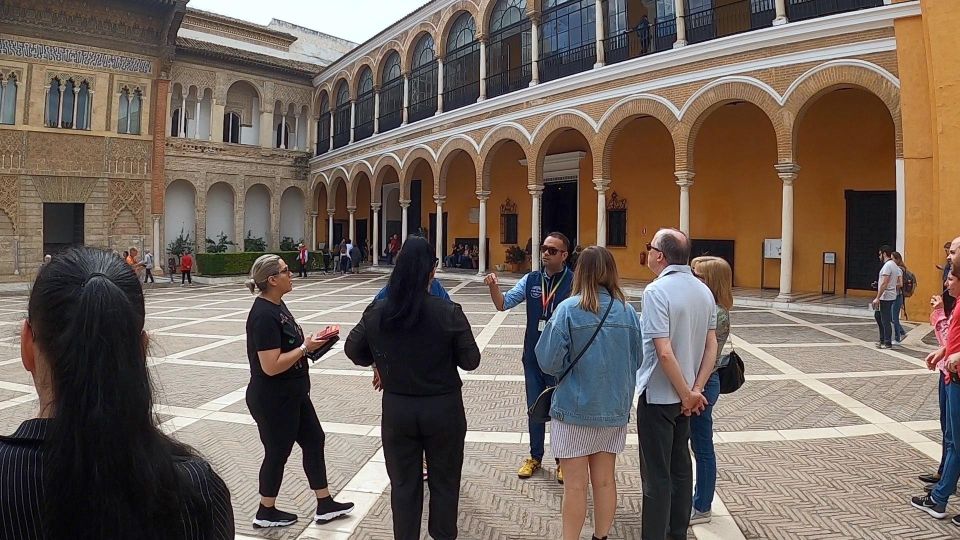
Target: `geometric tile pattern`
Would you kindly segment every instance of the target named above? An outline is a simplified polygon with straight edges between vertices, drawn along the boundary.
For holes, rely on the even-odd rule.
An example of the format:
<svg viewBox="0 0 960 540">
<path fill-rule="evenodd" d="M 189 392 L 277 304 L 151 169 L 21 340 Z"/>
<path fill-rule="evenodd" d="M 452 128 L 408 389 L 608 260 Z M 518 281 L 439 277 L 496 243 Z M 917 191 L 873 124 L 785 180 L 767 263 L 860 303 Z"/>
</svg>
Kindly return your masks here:
<svg viewBox="0 0 960 540">
<path fill-rule="evenodd" d="M 873 319 L 739 307 L 732 315 L 732 331 L 749 380 L 737 393 L 722 396 L 714 412 L 720 468 L 715 522 L 692 531 L 708 538 L 948 538 L 953 530 L 908 507 L 908 496 L 917 493 L 916 473 L 933 469 L 940 454 L 935 376 L 904 357 L 921 360 L 931 347 L 918 327 L 907 344 L 890 352 L 874 350 L 876 328 Z M 299 448 L 290 455 L 279 504 L 302 517 L 298 524 L 282 531 L 252 531 L 249 522 L 257 503 L 257 474 L 263 450 L 242 395 L 249 378 L 243 332 L 252 297 L 239 285 L 155 288 L 147 291 L 147 321 L 160 420 L 164 428 L 205 454 L 230 487 L 240 537 L 282 538 L 381 539 L 392 538 L 388 482 L 384 481 L 379 433 L 382 397 L 371 388 L 370 370 L 354 366 L 338 348 L 311 367 L 311 398 L 327 433 L 326 457 L 331 490 L 359 502 L 356 516 L 322 529 L 306 523 L 315 503 L 302 472 Z M 469 430 L 460 503 L 460 539 L 558 538 L 562 497 L 552 462 L 532 480 L 520 481 L 514 472 L 527 450 L 525 406 L 521 350 L 525 317 L 522 307 L 497 317 L 485 287 L 470 277 L 445 276 L 440 279 L 466 313 L 475 334 L 486 336 L 480 369 L 465 375 L 463 391 Z M 299 281 L 285 300 L 306 331 L 339 323 L 345 335 L 386 280 L 382 274 L 366 273 L 347 277 L 318 276 Z M 0 432 L 8 433 L 37 413 L 31 378 L 19 365 L 18 327 L 26 302 L 23 296 L 0 297 Z M 631 418 L 627 450 L 618 457 L 619 505 L 611 538 L 639 538 L 641 494 L 634 413 Z M 593 531 L 588 516 L 584 536 Z M 633 305 L 639 292 L 630 290 Z"/>
</svg>

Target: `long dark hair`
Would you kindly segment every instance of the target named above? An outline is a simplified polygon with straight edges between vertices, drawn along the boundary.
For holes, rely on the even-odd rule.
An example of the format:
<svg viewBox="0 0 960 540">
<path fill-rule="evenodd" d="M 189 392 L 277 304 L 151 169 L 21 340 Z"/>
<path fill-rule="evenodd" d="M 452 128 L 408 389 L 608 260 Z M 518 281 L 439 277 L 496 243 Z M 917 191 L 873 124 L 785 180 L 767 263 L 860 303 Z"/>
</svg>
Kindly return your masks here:
<svg viewBox="0 0 960 540">
<path fill-rule="evenodd" d="M 388 292 L 383 321 L 385 327 L 389 329 L 410 329 L 417 323 L 423 303 L 428 295 L 427 287 L 432 273 L 436 266 L 435 254 L 430 243 L 422 237 L 410 235 L 404 242 L 397 259 L 395 267 L 389 279 L 387 288 Z"/>
<path fill-rule="evenodd" d="M 106 538 L 180 538 L 184 533 L 180 512 L 195 498 L 174 469 L 173 456 L 194 456 L 194 451 L 161 433 L 154 417 L 152 384 L 146 364 L 146 343 L 143 336 L 145 312 L 143 291 L 136 275 L 122 259 L 108 252 L 84 247 L 62 252 L 41 270 L 31 292 L 28 307 L 28 322 L 46 366 L 53 398 L 52 413 L 43 448 L 44 528 L 45 538 L 97 539 Z"/>
</svg>

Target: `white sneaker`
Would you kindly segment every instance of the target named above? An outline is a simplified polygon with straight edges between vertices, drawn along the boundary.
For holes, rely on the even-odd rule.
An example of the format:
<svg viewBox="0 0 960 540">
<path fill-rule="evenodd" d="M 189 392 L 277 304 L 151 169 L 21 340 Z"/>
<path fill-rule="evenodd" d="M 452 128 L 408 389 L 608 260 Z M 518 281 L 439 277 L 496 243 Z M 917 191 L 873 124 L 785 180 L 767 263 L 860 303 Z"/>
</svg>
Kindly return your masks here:
<svg viewBox="0 0 960 540">
<path fill-rule="evenodd" d="M 694 509 L 691 509 L 690 525 L 709 523 L 712 519 L 712 511 L 700 512 Z"/>
</svg>

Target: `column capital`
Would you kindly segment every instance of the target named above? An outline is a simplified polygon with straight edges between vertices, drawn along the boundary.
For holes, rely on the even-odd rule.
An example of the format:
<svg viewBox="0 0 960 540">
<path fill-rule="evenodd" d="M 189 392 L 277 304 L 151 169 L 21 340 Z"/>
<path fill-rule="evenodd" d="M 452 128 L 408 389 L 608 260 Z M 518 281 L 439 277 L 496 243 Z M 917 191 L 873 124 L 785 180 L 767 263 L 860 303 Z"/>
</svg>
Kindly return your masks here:
<svg viewBox="0 0 960 540">
<path fill-rule="evenodd" d="M 320 212 L 311 212 L 310 216 L 311 215 L 314 218 L 318 217 L 319 213 Z"/>
<path fill-rule="evenodd" d="M 371 209 L 375 212 L 379 211 L 381 209 L 382 205 L 381 203 L 371 203 Z"/>
<path fill-rule="evenodd" d="M 445 201 L 447 197 L 445 195 L 443 196 L 439 195 L 435 195 L 433 198 L 435 204 L 442 205 Z"/>
<path fill-rule="evenodd" d="M 596 191 L 602 193 L 606 191 L 611 183 L 611 179 L 601 178 L 595 178 L 593 181 Z"/>
<path fill-rule="evenodd" d="M 675 171 L 675 175 L 677 179 L 676 184 L 682 188 L 686 187 L 688 188 L 693 185 L 693 179 L 695 175 L 695 171 L 685 170 Z"/>
<path fill-rule="evenodd" d="M 477 191 L 476 193 L 478 200 L 483 201 L 484 201 L 488 200 L 492 192 L 488 191 Z"/>
<path fill-rule="evenodd" d="M 328 209 L 327 212 L 327 216 L 329 219 L 333 219 L 335 216 L 335 211 L 332 211 Z"/>
<path fill-rule="evenodd" d="M 775 165 L 775 167 L 779 178 L 787 185 L 792 185 L 797 178 L 800 168 L 799 166 L 793 163 L 782 163 Z"/>
<path fill-rule="evenodd" d="M 353 214 L 356 212 L 357 208 L 356 206 L 349 206 L 348 205 L 347 210 L 349 214 Z"/>
<path fill-rule="evenodd" d="M 543 193 L 544 189 L 544 185 L 528 185 L 528 190 L 531 196 L 539 197 Z"/>
<path fill-rule="evenodd" d="M 488 35 L 480 33 L 482 34 L 476 34 L 475 38 L 478 43 L 484 43 L 484 44 L 488 43 L 489 37 Z"/>
<path fill-rule="evenodd" d="M 405 209 L 409 207 L 412 201 L 411 200 L 407 200 L 401 199 L 399 202 L 400 206 Z"/>
</svg>

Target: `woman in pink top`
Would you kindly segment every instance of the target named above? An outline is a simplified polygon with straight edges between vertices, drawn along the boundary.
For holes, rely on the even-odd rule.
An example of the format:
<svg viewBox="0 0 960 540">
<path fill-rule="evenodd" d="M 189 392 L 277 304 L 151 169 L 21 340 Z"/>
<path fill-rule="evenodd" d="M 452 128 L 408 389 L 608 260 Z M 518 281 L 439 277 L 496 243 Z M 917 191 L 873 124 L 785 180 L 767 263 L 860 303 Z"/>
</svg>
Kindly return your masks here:
<svg viewBox="0 0 960 540">
<path fill-rule="evenodd" d="M 943 345 L 937 350 L 926 357 L 927 367 L 932 370 L 937 369 L 940 375 L 941 425 L 943 432 L 943 454 L 938 478 L 929 477 L 937 482 L 929 486 L 929 494 L 912 498 L 911 502 L 913 506 L 926 512 L 937 519 L 946 518 L 946 505 L 950 496 L 955 492 L 960 474 L 960 376 L 956 373 L 960 362 L 960 316 L 951 317 L 949 323 L 945 325 L 942 301 L 935 297 L 932 302 L 934 309 L 931 319 L 938 341 Z M 956 297 L 960 292 L 960 264 L 952 268 L 945 285 L 950 295 Z M 954 525 L 960 526 L 960 514 L 951 519 Z M 946 325 L 946 333 L 942 332 Z"/>
</svg>

